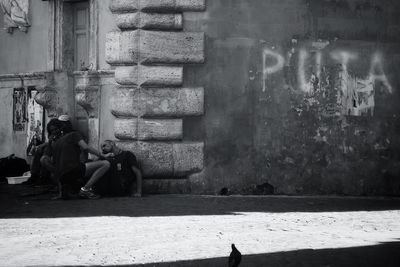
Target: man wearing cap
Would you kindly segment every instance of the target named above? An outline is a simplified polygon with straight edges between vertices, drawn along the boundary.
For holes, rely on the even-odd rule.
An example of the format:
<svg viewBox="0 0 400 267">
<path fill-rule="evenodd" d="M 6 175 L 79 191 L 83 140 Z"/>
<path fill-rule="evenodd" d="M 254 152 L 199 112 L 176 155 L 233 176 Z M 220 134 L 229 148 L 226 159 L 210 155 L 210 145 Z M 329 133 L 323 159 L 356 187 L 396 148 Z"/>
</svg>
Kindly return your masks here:
<svg viewBox="0 0 400 267">
<path fill-rule="evenodd" d="M 61 136 L 54 144 L 52 150 L 52 154 L 56 169 L 56 174 L 62 185 L 62 194 L 63 198 L 66 198 L 68 194 L 68 190 L 74 185 L 78 184 L 80 179 L 84 178 L 88 179 L 84 186 L 80 188 L 79 195 L 80 197 L 90 199 L 96 199 L 100 197 L 95 193 L 92 188 L 101 177 L 107 172 L 110 167 L 110 163 L 105 159 L 99 151 L 89 146 L 84 140 L 82 135 L 78 131 L 74 131 L 68 115 L 62 115 L 58 118 L 62 125 L 61 130 Z M 98 156 L 101 160 L 93 162 L 82 163 L 80 159 L 81 151 L 82 150 Z"/>
</svg>

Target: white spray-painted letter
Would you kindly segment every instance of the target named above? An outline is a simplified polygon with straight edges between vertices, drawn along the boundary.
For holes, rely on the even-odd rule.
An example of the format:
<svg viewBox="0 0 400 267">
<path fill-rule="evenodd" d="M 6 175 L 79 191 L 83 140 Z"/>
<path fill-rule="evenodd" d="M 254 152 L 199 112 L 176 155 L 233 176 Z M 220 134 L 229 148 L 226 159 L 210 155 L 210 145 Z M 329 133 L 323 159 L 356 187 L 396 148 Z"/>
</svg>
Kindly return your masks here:
<svg viewBox="0 0 400 267">
<path fill-rule="evenodd" d="M 320 81 L 321 77 L 322 61 L 322 55 L 321 51 L 317 51 L 319 52 L 316 52 L 316 75 Z"/>
<path fill-rule="evenodd" d="M 266 88 L 265 84 L 266 82 L 267 76 L 273 73 L 275 73 L 283 69 L 285 61 L 284 57 L 278 53 L 275 52 L 269 49 L 265 48 L 263 51 L 263 92 L 265 92 Z M 276 63 L 274 65 L 268 66 L 266 65 L 268 56 L 269 57 L 275 59 Z"/>
<path fill-rule="evenodd" d="M 305 67 L 306 59 L 308 58 L 308 54 L 306 50 L 303 49 L 299 51 L 299 58 L 298 75 L 298 79 L 301 90 L 305 92 L 309 92 L 311 87 L 307 86 L 307 83 L 305 75 Z"/>
<path fill-rule="evenodd" d="M 370 74 L 370 78 L 371 78 L 374 85 L 376 81 L 381 81 L 386 88 L 391 94 L 393 91 L 392 86 L 391 86 L 387 77 L 384 72 L 383 67 L 383 61 L 382 57 L 380 53 L 375 53 L 372 58 L 371 63 Z M 377 72 L 378 70 L 380 73 L 379 75 Z"/>
</svg>

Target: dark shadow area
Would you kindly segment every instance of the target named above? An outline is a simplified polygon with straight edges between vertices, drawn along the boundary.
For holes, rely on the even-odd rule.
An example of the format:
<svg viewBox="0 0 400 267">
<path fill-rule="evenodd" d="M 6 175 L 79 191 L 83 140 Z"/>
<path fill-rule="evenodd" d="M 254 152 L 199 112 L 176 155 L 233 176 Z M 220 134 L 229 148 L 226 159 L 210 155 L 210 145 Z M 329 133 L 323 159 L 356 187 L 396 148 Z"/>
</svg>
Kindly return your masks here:
<svg viewBox="0 0 400 267">
<path fill-rule="evenodd" d="M 340 197 L 294 197 L 272 196 L 209 196 L 181 195 L 152 195 L 139 198 L 104 198 L 97 200 L 51 200 L 56 194 L 40 188 L 30 188 L 23 185 L 2 185 L 0 187 L 0 218 L 44 218 L 67 217 L 110 216 L 129 216 L 133 217 L 154 216 L 214 215 L 225 215 L 237 212 L 330 212 L 363 211 L 400 210 L 400 198 L 362 198 Z"/>
<path fill-rule="evenodd" d="M 313 266 L 324 267 L 340 267 L 347 266 L 351 267 L 362 266 L 369 266 L 396 267 L 400 266 L 400 242 L 390 242 L 372 246 L 331 249 L 324 249 L 316 250 L 310 249 L 285 252 L 270 253 L 253 255 L 243 255 L 240 266 L 246 267 L 250 266 L 275 267 L 309 267 Z M 150 267 L 151 266 L 159 267 L 176 266 L 208 266 L 213 267 L 224 266 L 228 266 L 228 257 L 223 258 L 216 258 L 200 260 L 157 263 L 145 264 L 121 265 L 114 265 L 119 267 L 138 266 Z"/>
</svg>

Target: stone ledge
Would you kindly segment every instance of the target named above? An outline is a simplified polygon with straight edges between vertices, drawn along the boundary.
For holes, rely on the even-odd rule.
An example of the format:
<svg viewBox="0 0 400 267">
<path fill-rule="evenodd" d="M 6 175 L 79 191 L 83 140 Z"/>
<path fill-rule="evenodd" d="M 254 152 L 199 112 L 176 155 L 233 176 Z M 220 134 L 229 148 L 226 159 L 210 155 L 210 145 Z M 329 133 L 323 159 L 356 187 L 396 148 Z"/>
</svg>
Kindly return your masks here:
<svg viewBox="0 0 400 267">
<path fill-rule="evenodd" d="M 137 157 L 141 165 L 144 176 L 148 177 L 183 176 L 201 171 L 204 164 L 203 160 L 204 154 L 203 155 L 204 144 L 195 142 L 176 143 L 156 142 L 145 142 L 138 141 L 134 142 L 118 142 L 118 146 L 125 150 L 132 151 Z"/>
<path fill-rule="evenodd" d="M 130 65 L 139 63 L 144 64 L 165 63 L 170 64 L 193 63 L 204 63 L 204 33 L 174 32 L 149 31 L 141 30 L 133 30 L 135 31 L 113 32 L 108 33 L 106 39 L 106 61 L 111 65 L 121 65 L 126 64 Z"/>
<path fill-rule="evenodd" d="M 90 76 L 88 77 L 95 76 L 95 77 L 102 76 L 113 76 L 114 74 L 114 70 L 101 69 L 99 70 L 80 71 L 75 71 L 74 70 L 73 75 L 77 77 L 84 76 Z"/>
<path fill-rule="evenodd" d="M 114 31 L 107 33 L 106 38 L 105 48 L 106 50 L 105 54 L 106 62 L 111 65 L 129 64 L 138 63 L 138 57 L 138 30 L 134 31 L 130 31 L 122 32 Z"/>
<path fill-rule="evenodd" d="M 21 78 L 26 79 L 46 79 L 49 73 L 43 72 L 34 72 L 30 73 L 22 73 L 4 74 L 0 74 L 0 81 L 7 80 L 20 80 Z"/>
<path fill-rule="evenodd" d="M 110 10 L 114 13 L 118 13 L 133 12 L 138 10 L 147 11 L 158 11 L 162 12 L 175 11 L 203 11 L 205 8 L 205 0 L 113 0 L 110 5 Z"/>
<path fill-rule="evenodd" d="M 47 83 L 47 79 L 49 75 L 49 73 L 41 72 L 34 72 L 30 73 L 26 73 L 6 74 L 1 74 L 0 77 L 0 90 L 4 88 L 4 89 L 8 89 L 12 88 L 21 87 L 22 83 L 22 79 L 23 80 L 23 84 L 25 87 L 29 86 L 42 87 L 46 85 Z"/>
<path fill-rule="evenodd" d="M 183 133 L 183 123 L 182 119 L 139 119 L 141 118 L 128 119 L 116 118 L 114 122 L 115 137 L 121 140 L 178 140 L 182 139 Z"/>
<path fill-rule="evenodd" d="M 117 87 L 114 90 L 111 100 L 111 110 L 112 114 L 118 117 L 136 117 L 140 116 L 149 117 L 172 117 L 195 116 L 202 115 L 204 112 L 204 88 L 144 88 L 138 89 L 133 88 Z"/>
</svg>

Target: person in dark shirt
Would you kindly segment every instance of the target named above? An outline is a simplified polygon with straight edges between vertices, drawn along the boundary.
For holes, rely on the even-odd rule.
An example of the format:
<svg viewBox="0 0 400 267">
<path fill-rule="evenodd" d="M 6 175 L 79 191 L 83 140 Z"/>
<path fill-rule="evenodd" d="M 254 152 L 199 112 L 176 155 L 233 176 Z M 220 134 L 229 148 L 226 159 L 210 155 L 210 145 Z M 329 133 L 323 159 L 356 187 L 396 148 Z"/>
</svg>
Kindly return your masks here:
<svg viewBox="0 0 400 267">
<path fill-rule="evenodd" d="M 43 161 L 43 156 L 49 148 L 49 146 L 57 135 L 61 127 L 60 122 L 56 119 L 51 119 L 48 123 L 46 127 L 49 141 L 39 145 L 34 149 L 33 158 L 31 166 L 31 177 L 25 184 L 45 184 L 51 182 L 57 185 L 57 180 L 55 179 L 54 172 L 54 167 L 51 163 L 51 161 L 47 161 L 47 159 Z"/>
<path fill-rule="evenodd" d="M 120 196 L 127 195 L 135 197 L 141 197 L 142 193 L 142 174 L 135 156 L 132 152 L 123 150 L 116 145 L 114 141 L 110 140 L 106 140 L 102 143 L 101 148 L 103 153 L 107 159 L 111 164 L 109 175 L 108 188 L 110 194 Z M 136 183 L 134 182 L 136 179 Z"/>
<path fill-rule="evenodd" d="M 79 184 L 81 178 L 87 178 L 87 180 L 83 187 L 80 188 L 79 195 L 80 197 L 90 199 L 96 199 L 100 197 L 91 189 L 108 170 L 110 166 L 110 164 L 102 155 L 99 151 L 89 146 L 84 140 L 82 135 L 78 131 L 73 131 L 72 125 L 66 115 L 58 117 L 62 124 L 61 132 L 61 136 L 53 145 L 48 156 L 52 156 L 56 171 L 56 175 L 59 179 L 62 185 L 63 196 L 65 194 L 64 189 L 68 189 L 68 185 L 74 185 Z M 100 160 L 92 162 L 82 163 L 80 159 L 81 154 L 81 150 L 98 156 Z"/>
</svg>

